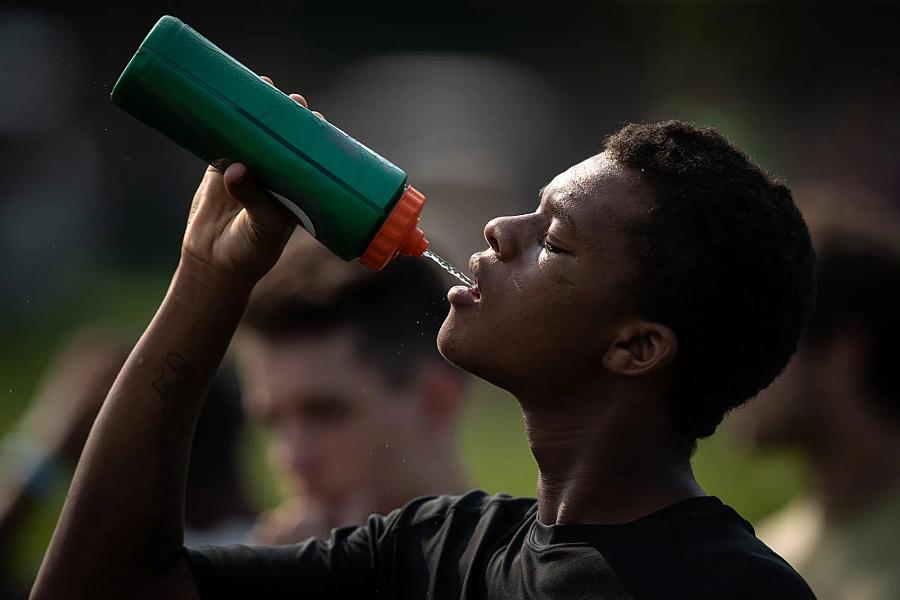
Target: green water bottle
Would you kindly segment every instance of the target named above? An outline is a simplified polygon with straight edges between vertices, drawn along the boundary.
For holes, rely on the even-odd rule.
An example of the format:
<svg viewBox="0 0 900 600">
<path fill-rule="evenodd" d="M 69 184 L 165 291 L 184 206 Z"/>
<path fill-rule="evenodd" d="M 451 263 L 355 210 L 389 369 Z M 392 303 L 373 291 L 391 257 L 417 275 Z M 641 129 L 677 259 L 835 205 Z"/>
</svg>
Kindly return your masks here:
<svg viewBox="0 0 900 600">
<path fill-rule="evenodd" d="M 347 261 L 359 257 L 362 264 L 377 271 L 398 254 L 421 256 L 429 245 L 417 224 L 425 196 L 407 184 L 407 173 L 289 98 L 178 19 L 165 15 L 153 27 L 115 84 L 111 96 L 114 103 L 222 171 L 232 162 L 244 162 L 257 180 L 294 214 L 300 225 L 336 254 Z"/>
</svg>

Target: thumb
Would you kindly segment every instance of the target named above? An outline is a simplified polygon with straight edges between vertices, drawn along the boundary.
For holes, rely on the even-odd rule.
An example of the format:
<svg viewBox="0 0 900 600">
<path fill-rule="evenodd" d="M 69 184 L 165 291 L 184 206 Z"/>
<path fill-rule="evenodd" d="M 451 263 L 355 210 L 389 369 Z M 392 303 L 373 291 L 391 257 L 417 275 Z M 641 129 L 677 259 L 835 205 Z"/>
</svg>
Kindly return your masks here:
<svg viewBox="0 0 900 600">
<path fill-rule="evenodd" d="M 254 179 L 248 168 L 243 163 L 233 163 L 225 170 L 223 178 L 225 187 L 229 195 L 242 204 L 253 221 L 264 228 L 285 228 L 290 221 L 290 217 L 286 209 L 260 186 Z"/>
</svg>

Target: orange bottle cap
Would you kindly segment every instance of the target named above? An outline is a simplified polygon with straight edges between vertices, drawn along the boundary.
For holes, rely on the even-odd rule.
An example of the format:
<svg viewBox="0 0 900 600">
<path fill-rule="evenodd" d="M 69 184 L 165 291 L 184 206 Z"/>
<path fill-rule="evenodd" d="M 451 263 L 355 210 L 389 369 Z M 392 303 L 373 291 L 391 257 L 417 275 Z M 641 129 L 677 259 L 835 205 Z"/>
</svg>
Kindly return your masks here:
<svg viewBox="0 0 900 600">
<path fill-rule="evenodd" d="M 377 271 L 381 269 L 399 253 L 409 256 L 421 256 L 428 247 L 429 243 L 425 238 L 423 232 L 417 226 L 419 216 L 424 205 L 425 196 L 412 186 L 408 186 L 360 259 L 362 265 Z"/>
</svg>

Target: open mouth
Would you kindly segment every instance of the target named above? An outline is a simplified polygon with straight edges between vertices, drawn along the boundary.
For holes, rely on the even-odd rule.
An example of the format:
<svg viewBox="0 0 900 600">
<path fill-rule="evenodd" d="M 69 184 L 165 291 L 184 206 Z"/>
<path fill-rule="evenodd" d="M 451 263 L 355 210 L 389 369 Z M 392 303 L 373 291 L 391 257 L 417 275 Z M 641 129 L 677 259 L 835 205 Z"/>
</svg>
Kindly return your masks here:
<svg viewBox="0 0 900 600">
<path fill-rule="evenodd" d="M 447 297 L 451 304 L 464 306 L 467 305 L 473 305 L 481 301 L 481 294 L 477 284 L 474 286 L 466 286 L 460 285 L 452 287 L 448 292 Z"/>
<path fill-rule="evenodd" d="M 473 255 L 469 263 L 472 285 L 460 285 L 452 287 L 448 292 L 447 297 L 451 304 L 463 306 L 468 305 L 474 305 L 481 301 L 482 295 L 478 280 L 478 265 L 475 259 L 477 255 Z"/>
<path fill-rule="evenodd" d="M 478 277 L 477 270 L 473 269 L 471 278 L 474 284 L 470 285 L 460 285 L 452 287 L 449 291 L 447 296 L 449 301 L 453 304 L 462 305 L 473 305 L 481 301 L 481 291 L 478 282 Z"/>
</svg>

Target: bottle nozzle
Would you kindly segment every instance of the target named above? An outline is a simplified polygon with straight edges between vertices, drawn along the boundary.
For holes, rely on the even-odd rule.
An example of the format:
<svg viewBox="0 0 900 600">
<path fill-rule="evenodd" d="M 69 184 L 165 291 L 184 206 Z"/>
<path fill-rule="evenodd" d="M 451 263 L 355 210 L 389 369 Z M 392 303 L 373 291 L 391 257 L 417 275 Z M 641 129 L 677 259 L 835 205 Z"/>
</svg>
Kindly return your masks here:
<svg viewBox="0 0 900 600">
<path fill-rule="evenodd" d="M 426 198 L 412 186 L 408 186 L 360 259 L 362 265 L 374 270 L 380 270 L 399 253 L 410 256 L 421 256 L 428 247 L 429 243 L 425 238 L 423 232 L 417 226 L 420 214 Z"/>
<path fill-rule="evenodd" d="M 429 241 L 424 237 L 424 233 L 419 227 L 413 227 L 405 237 L 399 249 L 399 253 L 403 255 L 416 257 L 420 256 L 426 251 L 429 246 Z"/>
</svg>

